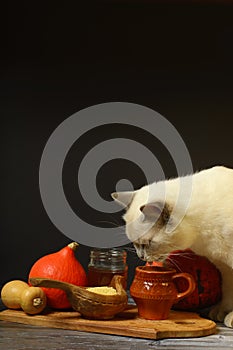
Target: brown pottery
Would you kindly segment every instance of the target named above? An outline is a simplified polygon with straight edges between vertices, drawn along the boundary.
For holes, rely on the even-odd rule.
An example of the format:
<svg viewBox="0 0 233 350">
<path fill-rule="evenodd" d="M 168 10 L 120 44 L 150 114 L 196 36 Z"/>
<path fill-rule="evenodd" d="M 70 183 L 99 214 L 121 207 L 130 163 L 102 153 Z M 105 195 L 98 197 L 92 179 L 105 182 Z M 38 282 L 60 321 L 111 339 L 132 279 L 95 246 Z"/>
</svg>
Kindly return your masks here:
<svg viewBox="0 0 233 350">
<path fill-rule="evenodd" d="M 167 319 L 172 305 L 193 292 L 195 288 L 195 282 L 192 276 L 187 273 L 176 273 L 175 270 L 166 268 L 161 266 L 140 266 L 136 267 L 134 279 L 130 288 L 130 293 L 138 307 L 138 313 L 140 317 L 153 320 L 160 320 Z M 179 278 L 185 278 L 188 283 L 188 287 L 186 291 L 179 293 L 175 285 L 174 280 Z"/>
</svg>

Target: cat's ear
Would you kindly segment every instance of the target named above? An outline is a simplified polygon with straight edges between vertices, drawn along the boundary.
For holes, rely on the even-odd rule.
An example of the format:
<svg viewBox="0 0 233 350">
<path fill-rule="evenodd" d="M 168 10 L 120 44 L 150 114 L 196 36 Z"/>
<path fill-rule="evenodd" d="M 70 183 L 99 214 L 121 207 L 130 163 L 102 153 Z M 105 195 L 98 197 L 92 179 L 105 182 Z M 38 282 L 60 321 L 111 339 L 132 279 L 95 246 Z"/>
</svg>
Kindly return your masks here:
<svg viewBox="0 0 233 350">
<path fill-rule="evenodd" d="M 170 215 L 170 213 L 166 204 L 159 202 L 155 202 L 153 203 L 149 203 L 144 205 L 140 207 L 141 212 L 144 214 L 145 218 L 145 220 L 147 220 L 155 222 L 161 217 L 164 223 L 167 223 L 169 219 Z"/>
<path fill-rule="evenodd" d="M 126 191 L 122 192 L 115 192 L 111 194 L 112 198 L 118 203 L 124 207 L 128 207 L 132 201 L 135 193 L 134 191 Z"/>
</svg>

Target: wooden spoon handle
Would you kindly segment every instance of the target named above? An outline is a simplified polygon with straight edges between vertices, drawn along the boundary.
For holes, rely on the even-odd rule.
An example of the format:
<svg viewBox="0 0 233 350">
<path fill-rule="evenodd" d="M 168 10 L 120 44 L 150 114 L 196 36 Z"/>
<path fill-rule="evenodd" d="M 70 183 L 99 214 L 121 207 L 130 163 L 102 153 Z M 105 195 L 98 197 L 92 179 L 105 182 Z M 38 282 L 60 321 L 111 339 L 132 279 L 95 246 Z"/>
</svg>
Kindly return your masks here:
<svg viewBox="0 0 233 350">
<path fill-rule="evenodd" d="M 34 286 L 52 288 L 57 288 L 62 290 L 66 292 L 67 293 L 71 293 L 75 290 L 74 289 L 78 288 L 78 287 L 72 284 L 60 281 L 47 278 L 30 278 L 30 283 Z"/>
<path fill-rule="evenodd" d="M 124 297 L 126 294 L 126 292 L 123 286 L 123 284 L 125 281 L 124 277 L 120 275 L 114 275 L 109 285 L 111 287 L 115 288 L 118 294 L 122 295 Z"/>
</svg>

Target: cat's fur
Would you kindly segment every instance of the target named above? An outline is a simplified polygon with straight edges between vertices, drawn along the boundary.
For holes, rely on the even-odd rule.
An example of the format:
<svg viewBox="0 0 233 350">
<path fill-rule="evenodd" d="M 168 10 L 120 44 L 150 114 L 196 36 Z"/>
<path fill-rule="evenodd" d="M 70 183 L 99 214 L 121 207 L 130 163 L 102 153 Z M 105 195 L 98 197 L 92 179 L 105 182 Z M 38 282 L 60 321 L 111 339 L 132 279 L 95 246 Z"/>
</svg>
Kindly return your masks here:
<svg viewBox="0 0 233 350">
<path fill-rule="evenodd" d="M 179 178 L 163 181 L 151 184 L 133 192 L 120 192 L 112 194 L 113 198 L 127 208 L 124 217 L 126 224 L 126 233 L 128 237 L 134 244 L 138 255 L 141 259 L 149 261 L 157 260 L 164 260 L 169 252 L 173 250 L 190 248 L 197 254 L 206 256 L 218 267 L 222 275 L 222 290 L 223 294 L 222 301 L 210 311 L 210 316 L 213 320 L 222 321 L 229 327 L 233 327 L 233 169 L 218 166 L 181 178 L 185 181 L 181 182 Z M 186 182 L 190 183 L 187 187 L 187 196 L 191 200 L 184 203 L 181 199 L 178 205 L 176 205 L 181 185 L 186 186 Z M 190 193 L 190 184 L 192 188 Z M 176 207 L 176 211 L 172 210 Z"/>
</svg>

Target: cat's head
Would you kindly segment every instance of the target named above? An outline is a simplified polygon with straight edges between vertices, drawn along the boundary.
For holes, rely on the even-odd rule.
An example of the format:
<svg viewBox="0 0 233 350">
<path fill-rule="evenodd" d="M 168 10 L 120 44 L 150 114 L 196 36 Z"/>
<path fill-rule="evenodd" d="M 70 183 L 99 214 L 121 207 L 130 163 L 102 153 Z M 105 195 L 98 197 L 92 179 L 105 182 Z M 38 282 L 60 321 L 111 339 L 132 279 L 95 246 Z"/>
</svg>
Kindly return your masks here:
<svg viewBox="0 0 233 350">
<path fill-rule="evenodd" d="M 133 243 L 140 258 L 147 261 L 157 261 L 164 260 L 169 252 L 178 249 L 185 249 L 190 246 L 194 237 L 189 233 L 190 229 L 189 221 L 187 217 L 183 216 L 182 220 L 180 220 L 180 210 L 182 210 L 181 206 L 174 209 L 176 201 L 176 197 L 173 190 L 171 195 L 165 196 L 161 194 L 163 192 L 158 190 L 158 186 L 153 185 L 143 187 L 139 190 L 131 192 L 117 192 L 112 194 L 113 199 L 126 209 L 126 212 L 123 217 L 126 223 L 126 232 L 127 236 Z"/>
</svg>

